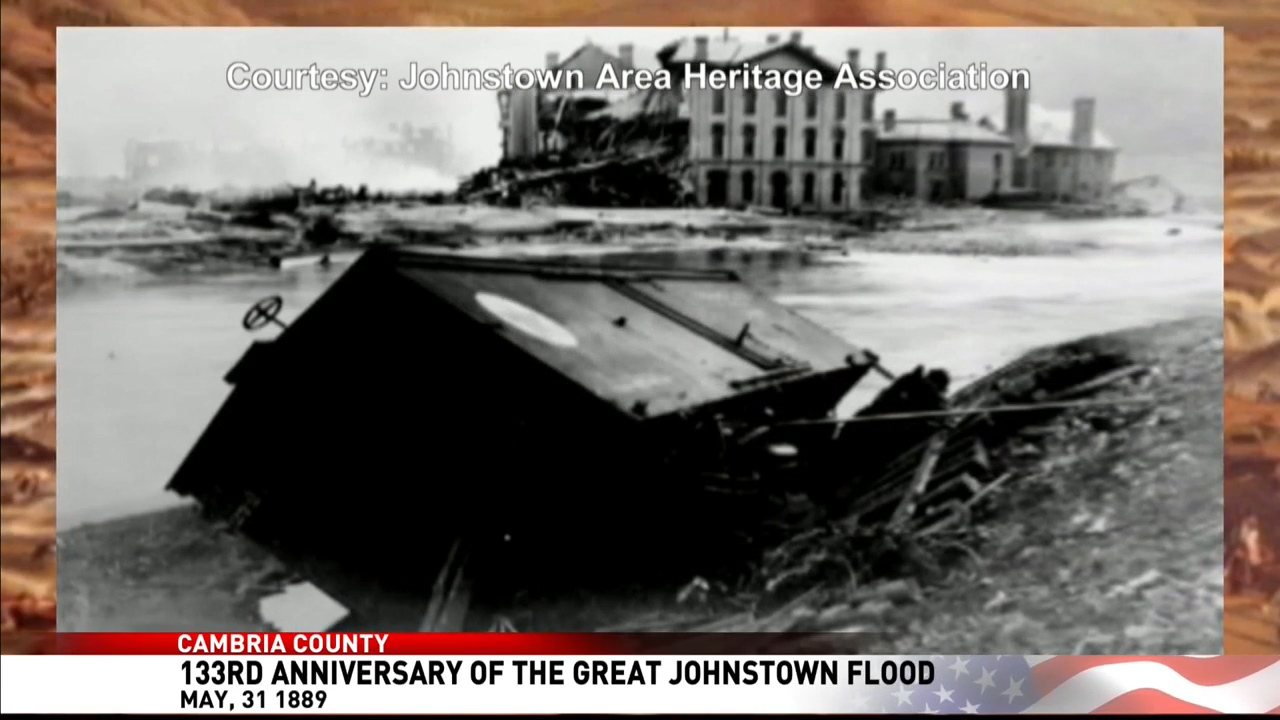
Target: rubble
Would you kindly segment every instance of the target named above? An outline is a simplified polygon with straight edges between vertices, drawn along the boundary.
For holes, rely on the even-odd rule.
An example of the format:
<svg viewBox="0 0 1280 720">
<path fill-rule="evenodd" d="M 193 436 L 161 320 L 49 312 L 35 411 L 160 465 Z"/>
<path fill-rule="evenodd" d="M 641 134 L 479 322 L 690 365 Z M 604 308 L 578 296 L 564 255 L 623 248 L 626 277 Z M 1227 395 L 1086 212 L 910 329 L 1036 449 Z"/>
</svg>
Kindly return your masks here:
<svg viewBox="0 0 1280 720">
<path fill-rule="evenodd" d="M 993 459 L 990 472 L 999 475 L 963 502 L 934 503 L 926 492 L 907 527 L 890 532 L 894 518 L 868 524 L 857 512 L 841 518 L 803 521 L 795 534 L 764 551 L 749 580 L 739 582 L 736 602 L 765 608 L 787 598 L 782 611 L 750 611 L 697 629 L 731 632 L 758 631 L 767 627 L 794 631 L 854 630 L 879 627 L 885 615 L 901 604 L 919 601 L 922 589 L 916 578 L 928 582 L 941 576 L 951 554 L 978 561 L 969 544 L 977 541 L 982 521 L 998 503 L 1008 481 L 1024 473 L 1018 469 L 1026 464 L 1009 453 L 1020 438 L 1038 448 L 1054 441 L 1043 429 L 1060 426 L 1059 413 L 1074 411 L 1087 419 L 1097 412 L 1113 418 L 1118 406 L 1123 417 L 1128 404 L 1130 421 L 1151 413 L 1151 400 L 1141 398 L 1081 399 L 1118 384 L 1139 384 L 1149 369 L 1118 355 L 1099 354 L 1082 347 L 1079 357 L 1068 351 L 1049 357 L 1030 357 L 957 393 L 955 398 L 989 397 L 995 391 L 1005 402 L 1026 398 L 1075 398 L 1067 402 L 995 406 L 994 418 L 1004 406 L 1014 418 L 1002 419 L 988 436 Z M 1015 599 L 999 589 L 986 602 L 987 611 L 1003 611 L 1015 604 Z M 1147 587 L 1153 580 L 1150 572 L 1129 583 L 1134 587 Z M 931 457 L 917 448 L 914 463 Z"/>
<path fill-rule="evenodd" d="M 596 155 L 559 155 L 539 158 L 537 162 L 524 165 L 509 163 L 481 170 L 463 182 L 457 193 L 457 199 L 464 202 L 485 201 L 509 206 L 526 207 L 541 205 L 572 205 L 589 207 L 683 207 L 692 203 L 692 189 L 681 176 L 682 164 L 674 148 L 660 148 Z"/>
</svg>

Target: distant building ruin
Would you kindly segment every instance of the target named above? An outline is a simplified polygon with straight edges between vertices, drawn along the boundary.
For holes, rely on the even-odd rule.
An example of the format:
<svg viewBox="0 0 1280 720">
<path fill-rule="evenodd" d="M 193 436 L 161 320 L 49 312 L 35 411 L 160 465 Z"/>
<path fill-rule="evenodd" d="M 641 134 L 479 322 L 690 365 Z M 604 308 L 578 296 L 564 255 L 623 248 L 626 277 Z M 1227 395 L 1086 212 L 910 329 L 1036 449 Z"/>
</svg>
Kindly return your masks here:
<svg viewBox="0 0 1280 720">
<path fill-rule="evenodd" d="M 590 153 L 616 150 L 619 137 L 650 139 L 677 148 L 674 137 L 684 140 L 678 151 L 686 162 L 682 172 L 699 204 L 707 206 L 768 206 L 787 211 L 838 212 L 853 210 L 872 194 L 910 197 L 931 202 L 973 202 L 1000 195 L 1017 194 L 1052 202 L 1100 202 L 1112 195 L 1118 148 L 1095 126 L 1096 100 L 1078 97 L 1070 112 L 1054 111 L 1031 104 L 1029 90 L 1015 85 L 1005 92 L 1004 126 L 988 118 L 971 118 L 961 102 L 953 103 L 945 118 L 903 119 L 890 110 L 876 120 L 877 90 L 843 86 L 806 90 L 795 96 L 746 88 L 680 90 L 684 74 L 697 67 L 817 70 L 830 81 L 836 76 L 839 64 L 820 57 L 797 30 L 788 37 L 770 33 L 763 42 L 747 42 L 731 37 L 694 36 L 675 40 L 654 54 L 656 62 L 630 44 L 620 45 L 616 53 L 589 42 L 562 60 L 558 53 L 548 53 L 545 70 L 581 72 L 582 88 L 559 87 L 502 92 L 498 94 L 505 161 L 525 162 L 567 150 Z M 620 69 L 666 69 L 673 78 L 673 90 L 624 91 L 593 88 L 605 65 Z M 856 72 L 862 59 L 859 49 L 849 48 L 843 62 Z M 886 54 L 878 51 L 870 68 L 886 70 Z"/>
<path fill-rule="evenodd" d="M 1028 89 L 1012 87 L 1005 92 L 1003 129 L 988 118 L 971 119 L 961 103 L 953 102 L 948 118 L 904 119 L 888 108 L 878 126 L 874 184 L 876 193 L 936 202 L 974 201 L 1002 194 L 1022 194 L 1053 202 L 1087 203 L 1103 201 L 1112 193 L 1118 148 L 1095 125 L 1096 102 L 1091 98 L 1077 98 L 1070 113 L 1047 109 L 1031 103 Z"/>
<path fill-rule="evenodd" d="M 585 90 L 553 90 L 499 93 L 504 159 L 521 160 L 567 148 L 589 149 L 609 123 L 643 125 L 663 142 L 676 135 L 687 138 L 684 148 L 692 189 L 700 204 L 711 206 L 770 206 L 789 211 L 839 212 L 858 207 L 866 191 L 874 156 L 875 134 L 874 113 L 875 91 L 852 87 L 810 89 L 795 97 L 743 88 L 679 90 L 690 66 L 737 68 L 749 63 L 765 69 L 817 69 L 833 81 L 840 65 L 818 56 L 796 30 L 787 39 L 771 34 L 762 42 L 747 42 L 731 37 L 692 36 L 669 43 L 652 57 L 629 44 L 620 45 L 616 54 L 588 42 L 562 62 L 557 53 L 548 53 L 547 69 L 581 71 Z M 673 90 L 623 91 L 593 88 L 605 64 L 621 69 L 665 69 L 673 77 Z M 856 69 L 860 58 L 859 50 L 849 49 L 844 60 Z M 875 69 L 885 68 L 885 53 L 876 54 Z"/>
<path fill-rule="evenodd" d="M 1069 202 L 1091 202 L 1105 199 L 1113 187 L 1118 147 L 1095 126 L 1096 100 L 1088 97 L 1077 98 L 1069 112 L 1049 110 L 1031 103 L 1029 90 L 1010 88 L 1005 95 L 1005 132 L 1016 146 L 1012 181 L 1015 188 L 1030 190 L 1042 199 Z"/>
<path fill-rule="evenodd" d="M 792 98 L 781 91 L 767 92 L 744 88 L 690 90 L 686 95 L 690 127 L 689 159 L 694 166 L 694 182 L 700 203 L 711 206 L 768 206 L 784 210 L 839 212 L 858 207 L 865 193 L 864 175 L 874 161 L 874 91 L 846 86 L 807 90 Z M 787 39 L 769 34 L 763 43 L 701 36 L 679 40 L 661 51 L 659 60 L 679 78 L 692 65 L 735 69 L 749 63 L 765 69 L 816 69 L 832 82 L 840 65 L 817 55 L 812 46 L 803 44 L 801 31 L 793 31 Z M 860 51 L 850 48 L 844 61 L 853 69 L 859 68 Z M 887 60 L 884 53 L 876 53 L 875 68 L 883 69 Z"/>
<path fill-rule="evenodd" d="M 886 110 L 879 126 L 876 143 L 875 188 L 878 193 L 894 196 L 905 196 L 937 202 L 978 200 L 1010 190 L 1014 142 L 987 124 L 969 119 L 962 103 L 952 103 L 950 117 L 943 120 L 922 120 L 898 119 L 894 110 Z"/>
<path fill-rule="evenodd" d="M 560 73 L 561 82 L 543 88 L 503 90 L 498 93 L 503 149 L 503 157 L 509 160 L 529 159 L 541 154 L 559 151 L 589 140 L 576 134 L 587 115 L 612 104 L 624 101 L 633 95 L 633 91 L 610 88 L 595 89 L 607 64 L 615 72 L 640 68 L 657 69 L 654 58 L 642 55 L 637 58 L 634 44 L 624 43 L 615 52 L 588 41 L 563 60 L 558 52 L 547 52 L 544 70 Z M 568 80 L 571 73 L 582 77 L 582 87 L 573 87 Z"/>
</svg>

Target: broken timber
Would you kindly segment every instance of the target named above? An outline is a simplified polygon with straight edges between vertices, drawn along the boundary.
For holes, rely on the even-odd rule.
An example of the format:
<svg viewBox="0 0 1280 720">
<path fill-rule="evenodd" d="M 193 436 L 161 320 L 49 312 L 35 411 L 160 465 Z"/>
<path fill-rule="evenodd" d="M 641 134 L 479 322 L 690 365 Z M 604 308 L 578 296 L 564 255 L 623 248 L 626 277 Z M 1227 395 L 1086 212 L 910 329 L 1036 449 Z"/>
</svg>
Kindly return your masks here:
<svg viewBox="0 0 1280 720">
<path fill-rule="evenodd" d="M 1127 398 L 1120 398 L 1096 401 L 1092 400 L 1083 400 L 1018 404 L 899 413 L 890 413 L 844 418 L 829 418 L 797 421 L 773 426 L 778 427 L 785 425 L 841 425 L 896 420 L 955 417 L 956 416 L 979 416 L 989 414 L 1027 412 L 1088 408 L 1093 407 L 1107 408 L 1129 404 L 1149 404 L 1155 402 L 1154 398 L 1142 396 Z M 1072 389 L 1078 393 L 1088 392 L 1091 388 L 1087 390 Z"/>
<path fill-rule="evenodd" d="M 918 500 L 927 489 L 935 468 L 950 435 L 950 427 L 945 427 L 935 432 L 929 441 L 911 484 L 907 489 L 889 522 L 886 531 L 891 537 L 900 534 L 914 514 Z"/>
<path fill-rule="evenodd" d="M 467 565 L 468 553 L 467 543 L 461 538 L 457 538 L 450 548 L 448 556 L 435 581 L 425 615 L 418 632 L 462 632 L 470 598 L 470 582 L 465 573 Z"/>
</svg>

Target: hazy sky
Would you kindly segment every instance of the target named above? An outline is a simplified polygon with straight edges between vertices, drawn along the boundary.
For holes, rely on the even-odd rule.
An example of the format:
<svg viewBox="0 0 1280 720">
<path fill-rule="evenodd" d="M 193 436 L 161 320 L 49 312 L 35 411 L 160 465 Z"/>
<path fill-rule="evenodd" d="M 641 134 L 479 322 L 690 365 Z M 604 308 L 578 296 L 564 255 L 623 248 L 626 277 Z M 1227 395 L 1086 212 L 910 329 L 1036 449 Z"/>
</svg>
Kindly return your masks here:
<svg viewBox="0 0 1280 720">
<path fill-rule="evenodd" d="M 395 83 L 415 60 L 420 66 L 495 67 L 542 67 L 550 50 L 566 56 L 587 40 L 614 49 L 621 43 L 634 43 L 637 54 L 651 53 L 671 40 L 694 34 L 721 35 L 724 29 L 651 28 L 463 29 L 458 28 L 320 29 L 60 28 L 58 32 L 58 169 L 60 175 L 102 175 L 123 173 L 123 147 L 128 138 L 212 140 L 223 142 L 276 143 L 305 138 L 325 140 L 384 133 L 389 123 L 451 125 L 457 151 L 474 165 L 496 162 L 500 149 L 496 98 L 486 91 L 401 91 Z M 1097 98 L 1097 125 L 1130 155 L 1183 153 L 1220 154 L 1222 134 L 1223 39 L 1216 28 L 1142 29 L 822 29 L 804 29 L 804 41 L 830 60 L 844 61 L 846 48 L 858 47 L 867 66 L 878 51 L 886 51 L 890 67 L 927 67 L 985 62 L 990 66 L 1031 70 L 1033 103 L 1067 109 L 1074 97 L 1088 95 Z M 236 60 L 262 67 L 386 68 L 391 86 L 365 97 L 342 91 L 234 91 L 226 83 L 227 67 Z M 883 94 L 877 109 L 894 108 L 901 117 L 944 116 L 951 101 L 963 99 L 974 114 L 1002 115 L 999 92 L 897 91 Z M 787 34 L 791 28 L 731 29 L 731 36 L 761 41 L 768 32 Z"/>
</svg>

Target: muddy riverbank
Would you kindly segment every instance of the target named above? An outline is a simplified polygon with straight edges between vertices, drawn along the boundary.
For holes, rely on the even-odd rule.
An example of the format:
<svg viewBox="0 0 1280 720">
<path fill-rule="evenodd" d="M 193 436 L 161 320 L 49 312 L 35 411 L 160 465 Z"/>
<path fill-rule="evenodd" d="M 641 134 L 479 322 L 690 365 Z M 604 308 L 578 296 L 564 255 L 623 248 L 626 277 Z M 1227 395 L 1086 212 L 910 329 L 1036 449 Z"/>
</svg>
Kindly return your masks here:
<svg viewBox="0 0 1280 720">
<path fill-rule="evenodd" d="M 829 596 L 823 615 L 840 608 L 849 626 L 888 633 L 880 651 L 1118 653 L 1219 653 L 1221 646 L 1221 351 L 1218 318 L 1159 324 L 1089 339 L 1085 345 L 1123 353 L 1155 370 L 1144 382 L 1116 387 L 1107 396 L 1118 401 L 1131 395 L 1155 396 L 1157 404 L 1105 422 L 1096 416 L 1067 415 L 1054 423 L 1037 453 L 1028 456 L 997 499 L 990 516 L 963 538 L 967 554 L 938 576 L 915 579 L 917 591 L 841 609 L 838 594 Z M 296 579 L 264 551 L 203 521 L 191 508 L 181 507 L 77 527 L 59 534 L 59 627 L 71 630 L 179 630 L 183 629 L 268 630 L 257 612 L 258 601 Z M 543 598 L 514 604 L 506 613 L 520 630 L 595 630 L 659 612 L 669 618 L 715 619 L 715 607 L 676 603 L 677 588 L 643 588 L 629 592 L 626 600 L 604 597 Z M 394 598 L 377 612 L 356 613 L 352 627 L 395 629 L 421 616 L 421 603 Z M 807 615 L 797 613 L 793 626 L 804 625 Z"/>
</svg>

